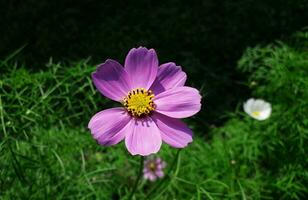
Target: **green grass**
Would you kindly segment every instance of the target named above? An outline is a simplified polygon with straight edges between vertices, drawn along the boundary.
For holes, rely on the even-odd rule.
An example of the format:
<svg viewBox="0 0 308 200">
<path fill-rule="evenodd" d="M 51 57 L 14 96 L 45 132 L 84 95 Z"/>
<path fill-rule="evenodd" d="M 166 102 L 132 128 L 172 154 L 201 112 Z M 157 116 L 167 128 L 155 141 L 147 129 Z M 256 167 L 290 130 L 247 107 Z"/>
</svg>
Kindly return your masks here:
<svg viewBox="0 0 308 200">
<path fill-rule="evenodd" d="M 238 102 L 238 107 L 231 113 L 219 113 L 229 119 L 220 127 L 206 126 L 201 117 L 211 108 L 206 105 L 199 116 L 186 120 L 195 133 L 194 142 L 180 152 L 164 144 L 158 155 L 167 162 L 166 172 L 171 171 L 164 180 L 153 183 L 142 180 L 135 195 L 135 199 L 189 199 L 193 200 L 240 199 L 246 200 L 255 199 L 305 199 L 308 195 L 308 162 L 307 158 L 308 134 L 308 101 L 308 72 L 307 33 L 303 32 L 297 34 L 293 44 L 286 45 L 280 42 L 248 49 L 238 63 L 238 70 L 248 76 L 246 85 L 251 89 L 253 97 L 265 99 L 272 104 L 273 112 L 268 120 L 260 122 L 248 117 L 242 110 L 242 102 Z M 2 60 L 0 66 L 2 71 L 0 85 L 0 198 L 5 199 L 128 199 L 138 169 L 139 157 L 130 156 L 123 143 L 112 147 L 102 147 L 97 144 L 86 127 L 91 116 L 98 111 L 115 105 L 111 102 L 101 97 L 91 83 L 90 74 L 95 68 L 85 60 L 66 66 L 50 62 L 46 71 L 31 72 L 9 60 Z M 175 159 L 178 153 L 179 159 Z M 153 188 L 157 188 L 153 193 Z"/>
<path fill-rule="evenodd" d="M 1 171 L 1 188 L 6 189 L 0 193 L 6 199 L 41 199 L 55 197 L 59 199 L 87 199 L 96 198 L 101 199 L 122 198 L 126 197 L 135 178 L 138 167 L 138 157 L 134 157 L 128 154 L 123 144 L 108 148 L 98 146 L 87 130 L 73 129 L 52 129 L 37 129 L 31 131 L 31 138 L 20 140 L 9 137 L 1 143 L 1 153 L 6 152 L 1 157 L 3 167 Z M 238 199 L 243 196 L 258 197 L 259 188 L 256 188 L 257 180 L 261 181 L 257 169 L 249 169 L 245 162 L 230 156 L 228 145 L 234 145 L 234 143 L 221 138 L 217 136 L 210 144 L 204 142 L 202 138 L 196 136 L 193 144 L 181 151 L 179 163 L 176 170 L 177 177 L 171 175 L 172 179 L 168 188 L 161 188 L 160 192 L 150 195 L 154 199 L 171 199 L 175 198 L 184 199 L 203 199 L 207 196 L 214 199 L 221 198 L 233 198 Z M 167 171 L 177 151 L 165 145 L 158 155 L 168 162 Z M 151 189 L 152 183 L 142 181 L 137 194 L 137 199 L 144 198 Z M 246 188 L 241 189 L 241 185 Z"/>
</svg>

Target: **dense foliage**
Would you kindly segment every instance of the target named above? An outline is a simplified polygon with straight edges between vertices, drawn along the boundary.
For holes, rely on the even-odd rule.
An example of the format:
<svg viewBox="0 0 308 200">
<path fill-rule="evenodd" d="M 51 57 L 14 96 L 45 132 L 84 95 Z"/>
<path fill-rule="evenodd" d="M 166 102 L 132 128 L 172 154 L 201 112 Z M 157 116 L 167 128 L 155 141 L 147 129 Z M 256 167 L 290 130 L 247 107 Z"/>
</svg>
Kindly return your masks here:
<svg viewBox="0 0 308 200">
<path fill-rule="evenodd" d="M 165 182 L 153 184 L 143 181 L 138 190 L 137 199 L 141 199 L 147 196 L 151 199 L 303 199 L 308 196 L 308 162 L 307 158 L 308 134 L 308 101 L 308 32 L 299 32 L 289 45 L 279 42 L 268 45 L 248 48 L 238 63 L 238 70 L 248 77 L 246 86 L 250 88 L 253 97 L 265 99 L 272 104 L 273 112 L 269 120 L 257 121 L 242 112 L 242 102 L 238 102 L 238 108 L 233 112 L 228 114 L 228 120 L 222 127 L 211 127 L 209 132 L 205 131 L 204 119 L 199 117 L 191 119 L 191 127 L 195 132 L 194 142 L 190 146 L 179 153 L 180 160 L 173 165 L 172 161 L 178 151 L 165 145 L 158 155 L 168 162 L 167 170 L 172 170 Z M 115 147 L 101 147 L 94 141 L 86 128 L 87 122 L 92 114 L 106 107 L 110 102 L 100 97 L 93 87 L 90 76 L 95 67 L 88 64 L 86 60 L 67 66 L 50 62 L 46 70 L 38 72 L 31 72 L 13 63 L 9 58 L 0 62 L 1 71 L 5 72 L 0 75 L 0 128 L 1 132 L 0 151 L 0 196 L 4 199 L 75 199 L 123 199 L 127 197 L 136 173 L 138 164 L 137 158 L 129 155 L 122 144 Z M 205 114 L 213 108 L 206 105 L 201 114 Z M 159 186 L 155 193 L 151 193 L 154 184 Z"/>
</svg>

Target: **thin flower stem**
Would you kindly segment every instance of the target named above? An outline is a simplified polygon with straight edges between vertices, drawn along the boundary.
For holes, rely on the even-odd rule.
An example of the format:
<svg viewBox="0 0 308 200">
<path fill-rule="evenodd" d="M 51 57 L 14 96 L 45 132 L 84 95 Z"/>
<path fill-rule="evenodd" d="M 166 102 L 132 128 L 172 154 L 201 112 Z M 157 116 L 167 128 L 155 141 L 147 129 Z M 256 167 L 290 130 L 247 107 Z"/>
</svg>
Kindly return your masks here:
<svg viewBox="0 0 308 200">
<path fill-rule="evenodd" d="M 0 96 L 0 117 L 3 131 L 4 135 L 3 137 L 6 137 L 7 135 L 6 129 L 5 126 L 4 118 L 3 109 L 4 111 L 1 98 L 1 94 Z"/>
<path fill-rule="evenodd" d="M 177 174 L 179 166 L 178 167 L 179 163 L 178 160 L 179 160 L 181 149 L 178 149 L 178 150 L 174 159 L 165 177 L 159 181 L 153 189 L 149 191 L 150 192 L 146 195 L 146 199 L 150 199 L 149 198 L 156 190 L 165 185 L 165 183 L 169 177 L 170 179 L 169 184 L 171 181 L 172 177 Z M 171 173 L 174 169 L 175 166 L 176 168 L 176 174 L 175 172 L 173 176 L 169 175 L 171 174 Z"/>
<path fill-rule="evenodd" d="M 128 200 L 131 200 L 133 197 L 137 189 L 138 185 L 139 182 L 142 176 L 143 167 L 144 163 L 144 157 L 142 156 L 140 156 L 140 161 L 138 173 L 137 179 L 135 181 L 134 186 L 132 192 L 131 192 L 129 197 Z"/>
<path fill-rule="evenodd" d="M 178 174 L 180 168 L 181 158 L 180 150 L 177 155 L 176 164 L 176 166 L 172 176 L 170 176 L 170 180 L 169 181 L 164 183 L 161 188 L 163 188 L 157 195 L 155 198 L 155 199 L 159 199 L 162 194 L 168 189 L 170 184 L 172 183 L 174 179 Z"/>
</svg>

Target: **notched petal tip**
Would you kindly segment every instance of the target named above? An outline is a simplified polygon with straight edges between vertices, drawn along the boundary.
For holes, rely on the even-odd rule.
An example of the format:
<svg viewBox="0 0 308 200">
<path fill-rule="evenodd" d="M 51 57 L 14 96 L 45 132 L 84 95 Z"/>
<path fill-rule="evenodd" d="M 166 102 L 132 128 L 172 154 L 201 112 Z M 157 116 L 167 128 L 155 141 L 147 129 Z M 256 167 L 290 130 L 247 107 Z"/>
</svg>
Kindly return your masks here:
<svg viewBox="0 0 308 200">
<path fill-rule="evenodd" d="M 94 74 L 99 75 L 100 75 L 100 74 L 103 70 L 105 66 L 110 65 L 118 65 L 122 67 L 123 69 L 122 65 L 115 60 L 111 59 L 107 59 L 107 60 L 104 61 L 106 62 L 101 63 L 96 66 L 97 67 L 95 71 L 90 74 L 92 75 L 96 75 Z"/>
<path fill-rule="evenodd" d="M 112 108 L 110 109 L 104 110 L 95 114 L 90 120 L 88 124 L 88 128 L 89 128 L 93 137 L 99 144 L 104 145 L 112 145 L 116 144 L 122 140 L 124 139 L 126 132 L 126 127 L 131 118 L 124 110 L 123 108 Z"/>
<path fill-rule="evenodd" d="M 138 49 L 134 48 L 129 51 L 125 59 L 125 69 L 129 76 L 132 84 L 132 89 L 138 88 L 142 88 L 149 89 L 156 77 L 158 68 L 158 60 L 157 55 L 154 49 L 148 49 L 144 47 L 139 47 Z"/>
<path fill-rule="evenodd" d="M 177 87 L 181 87 L 184 86 L 186 81 L 187 77 L 186 73 L 182 70 L 180 66 L 178 66 L 173 62 L 169 62 L 163 64 L 158 67 L 158 71 L 156 79 L 152 85 L 151 88 L 156 95 L 167 90 Z"/>
<path fill-rule="evenodd" d="M 127 93 L 130 89 L 131 87 L 131 83 L 127 74 L 127 73 L 122 66 L 118 62 L 111 59 L 108 59 L 103 63 L 99 65 L 94 73 L 92 73 L 92 79 L 94 84 L 99 91 L 106 97 L 116 101 L 120 101 Z"/>
<path fill-rule="evenodd" d="M 132 152 L 128 149 L 127 149 L 130 154 L 134 156 L 139 156 L 137 155 L 141 156 L 145 156 L 143 157 L 149 156 L 153 154 L 157 154 L 159 150 L 159 149 L 155 151 L 146 153 L 138 152 Z"/>
<path fill-rule="evenodd" d="M 156 125 L 151 118 L 147 118 L 141 121 L 137 120 L 133 120 L 131 121 L 129 130 L 130 130 L 125 137 L 125 143 L 128 151 L 133 155 L 137 155 L 146 156 L 157 153 L 160 149 L 162 142 L 162 141 L 159 130 Z"/>
<path fill-rule="evenodd" d="M 171 89 L 161 93 L 154 98 L 154 102 L 157 107 L 156 106 L 156 111 L 160 113 L 168 116 L 174 118 L 184 118 L 189 117 L 196 114 L 197 113 L 201 110 L 201 96 L 198 90 L 190 87 L 185 86 L 183 87 L 179 87 Z"/>
<path fill-rule="evenodd" d="M 192 139 L 193 134 L 192 130 L 183 122 L 181 120 L 169 117 L 158 113 L 154 113 L 152 117 L 159 129 L 161 133 L 162 140 L 166 143 L 175 148 L 184 148 L 190 143 L 193 141 L 193 137 Z"/>
<path fill-rule="evenodd" d="M 143 46 L 138 46 L 140 47 L 133 48 L 130 50 L 141 50 L 152 51 L 156 52 L 153 48 L 149 48 L 149 50 L 147 47 Z"/>
</svg>

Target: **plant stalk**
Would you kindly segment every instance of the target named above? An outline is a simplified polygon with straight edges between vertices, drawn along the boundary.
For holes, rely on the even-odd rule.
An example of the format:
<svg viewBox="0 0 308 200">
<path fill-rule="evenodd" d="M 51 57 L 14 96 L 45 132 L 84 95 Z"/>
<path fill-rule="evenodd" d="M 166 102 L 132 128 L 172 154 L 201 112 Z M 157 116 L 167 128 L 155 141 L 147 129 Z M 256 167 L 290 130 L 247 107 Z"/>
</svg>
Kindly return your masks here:
<svg viewBox="0 0 308 200">
<path fill-rule="evenodd" d="M 140 156 L 140 161 L 138 173 L 137 178 L 135 181 L 134 186 L 132 192 L 131 192 L 129 197 L 128 200 L 132 200 L 133 197 L 136 191 L 140 180 L 142 176 L 143 167 L 144 163 L 144 157 L 142 156 Z"/>
</svg>

